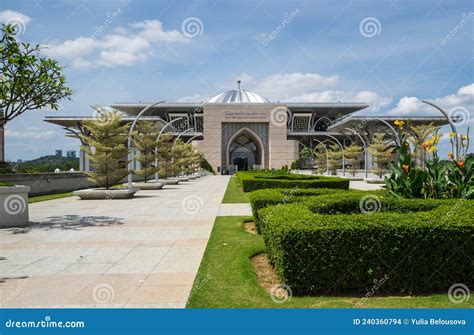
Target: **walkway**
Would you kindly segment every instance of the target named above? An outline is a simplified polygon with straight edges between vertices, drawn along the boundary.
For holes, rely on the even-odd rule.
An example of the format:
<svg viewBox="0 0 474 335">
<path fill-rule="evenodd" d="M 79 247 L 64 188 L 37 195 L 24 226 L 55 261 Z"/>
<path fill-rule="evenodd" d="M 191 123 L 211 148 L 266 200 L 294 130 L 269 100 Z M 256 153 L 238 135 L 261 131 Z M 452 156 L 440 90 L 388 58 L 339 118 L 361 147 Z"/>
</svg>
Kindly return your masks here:
<svg viewBox="0 0 474 335">
<path fill-rule="evenodd" d="M 135 199 L 127 200 L 82 201 L 74 197 L 30 204 L 30 220 L 36 223 L 24 229 L 0 229 L 0 306 L 5 307 L 184 307 L 188 297 L 226 188 L 229 176 L 208 176 L 197 180 L 171 186 L 159 191 L 140 191 Z"/>
</svg>

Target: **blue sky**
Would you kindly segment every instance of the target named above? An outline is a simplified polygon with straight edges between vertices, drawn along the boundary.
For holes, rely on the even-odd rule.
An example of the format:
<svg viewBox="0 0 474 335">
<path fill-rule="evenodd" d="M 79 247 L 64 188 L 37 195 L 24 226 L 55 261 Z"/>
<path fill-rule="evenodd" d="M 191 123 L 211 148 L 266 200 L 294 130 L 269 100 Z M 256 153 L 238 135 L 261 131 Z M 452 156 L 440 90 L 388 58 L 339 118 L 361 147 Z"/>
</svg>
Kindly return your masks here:
<svg viewBox="0 0 474 335">
<path fill-rule="evenodd" d="M 6 134 L 7 160 L 30 159 L 53 153 L 55 149 L 78 150 L 79 141 L 66 138 L 61 128 L 41 121 L 45 115 L 92 115 L 90 105 L 142 101 L 203 101 L 225 90 L 234 88 L 236 79 L 242 79 L 242 86 L 276 101 L 354 101 L 367 102 L 381 114 L 402 115 L 433 113 L 428 107 L 421 104 L 420 99 L 433 99 L 448 110 L 455 110 L 466 117 L 461 129 L 474 122 L 474 6 L 472 1 L 184 1 L 47 1 L 43 0 L 19 1 L 0 0 L 0 21 L 16 20 L 22 27 L 20 40 L 47 45 L 44 52 L 66 66 L 65 73 L 74 94 L 71 102 L 61 102 L 61 111 L 40 110 L 25 114 L 8 124 Z M 442 152 L 447 152 L 447 141 L 443 140 Z"/>
</svg>

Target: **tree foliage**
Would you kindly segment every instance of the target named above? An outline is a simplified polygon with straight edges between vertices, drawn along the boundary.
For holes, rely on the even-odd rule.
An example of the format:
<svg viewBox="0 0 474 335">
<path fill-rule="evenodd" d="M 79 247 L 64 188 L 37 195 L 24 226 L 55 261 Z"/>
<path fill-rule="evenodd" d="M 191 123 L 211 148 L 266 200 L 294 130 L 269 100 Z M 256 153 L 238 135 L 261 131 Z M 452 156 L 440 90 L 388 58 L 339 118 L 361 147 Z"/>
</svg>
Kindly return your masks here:
<svg viewBox="0 0 474 335">
<path fill-rule="evenodd" d="M 72 94 L 72 90 L 66 86 L 66 80 L 62 72 L 62 67 L 54 60 L 40 55 L 41 46 L 18 41 L 15 37 L 15 27 L 11 25 L 2 25 L 1 31 L 0 48 L 0 72 L 0 109 L 3 109 L 5 115 L 0 120 L 0 127 L 3 127 L 8 122 L 27 111 L 39 109 L 46 107 L 56 110 L 59 108 L 59 101 L 65 98 L 69 99 Z"/>
<path fill-rule="evenodd" d="M 332 145 L 328 147 L 328 162 L 329 170 L 334 174 L 336 173 L 338 168 L 342 167 L 342 158 L 343 154 L 339 146 L 335 144 Z"/>
<path fill-rule="evenodd" d="M 363 155 L 363 148 L 355 143 L 352 143 L 350 146 L 346 147 L 344 152 L 345 156 L 345 160 L 346 162 L 349 166 L 348 170 L 354 177 L 358 167 L 359 169 L 360 162 L 359 158 Z"/>
<path fill-rule="evenodd" d="M 139 151 L 139 155 L 135 159 L 140 162 L 141 168 L 133 170 L 135 174 L 143 178 L 145 183 L 159 170 L 154 164 L 157 156 L 156 152 L 158 131 L 152 121 L 142 121 L 137 124 L 137 129 L 133 136 L 134 147 Z"/>
<path fill-rule="evenodd" d="M 128 130 L 131 124 L 122 124 L 122 114 L 115 111 L 111 111 L 98 107 L 96 110 L 100 113 L 97 119 L 83 121 L 83 126 L 87 131 L 88 135 L 80 135 L 83 142 L 87 144 L 82 146 L 82 148 L 88 156 L 92 170 L 86 173 L 90 180 L 99 186 L 103 186 L 107 189 L 121 182 L 128 174 L 127 163 L 128 165 L 127 156 L 129 151 L 127 147 Z"/>
<path fill-rule="evenodd" d="M 390 159 L 390 156 L 393 150 L 392 146 L 389 142 L 385 140 L 385 133 L 375 133 L 372 142 L 373 143 L 369 145 L 368 150 L 372 157 L 373 165 L 376 165 L 371 168 L 371 172 L 377 175 L 381 178 L 384 173 L 388 171 L 388 163 Z"/>
</svg>

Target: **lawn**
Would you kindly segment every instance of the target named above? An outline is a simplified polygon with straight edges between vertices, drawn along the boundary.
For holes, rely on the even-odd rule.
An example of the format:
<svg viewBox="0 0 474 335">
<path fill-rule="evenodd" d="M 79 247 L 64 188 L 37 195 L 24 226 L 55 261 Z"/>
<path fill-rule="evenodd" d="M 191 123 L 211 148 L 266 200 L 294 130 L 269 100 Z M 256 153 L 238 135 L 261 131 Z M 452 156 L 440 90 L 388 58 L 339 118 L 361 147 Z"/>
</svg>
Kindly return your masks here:
<svg viewBox="0 0 474 335">
<path fill-rule="evenodd" d="M 370 308 L 459 308 L 474 307 L 474 303 L 470 301 L 458 304 L 451 303 L 446 293 L 417 296 L 391 296 L 375 297 L 367 299 L 360 295 L 348 296 L 321 296 L 295 297 L 281 304 L 274 303 L 269 294 L 262 289 L 258 283 L 249 259 L 254 255 L 264 251 L 263 241 L 260 235 L 255 235 L 244 232 L 243 223 L 252 218 L 236 217 L 217 217 L 197 276 L 187 306 L 191 308 L 242 308 L 250 307 L 261 308 L 351 308 L 355 307 Z"/>
<path fill-rule="evenodd" d="M 73 196 L 73 193 L 71 192 L 67 192 L 65 193 L 61 193 L 44 195 L 29 197 L 28 199 L 28 203 L 32 203 L 45 201 L 50 200 L 63 198 Z"/>
<path fill-rule="evenodd" d="M 244 193 L 237 177 L 235 176 L 231 176 L 223 199 L 222 203 L 249 203 L 249 198 L 248 193 Z"/>
</svg>

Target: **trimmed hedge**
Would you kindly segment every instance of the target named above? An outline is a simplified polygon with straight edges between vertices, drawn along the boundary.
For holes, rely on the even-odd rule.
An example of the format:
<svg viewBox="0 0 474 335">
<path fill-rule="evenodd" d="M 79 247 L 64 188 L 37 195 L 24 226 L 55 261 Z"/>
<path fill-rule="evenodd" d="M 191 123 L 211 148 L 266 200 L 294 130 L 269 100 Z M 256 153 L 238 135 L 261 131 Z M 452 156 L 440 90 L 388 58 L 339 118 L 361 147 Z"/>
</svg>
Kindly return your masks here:
<svg viewBox="0 0 474 335">
<path fill-rule="evenodd" d="M 264 189 L 251 192 L 249 196 L 253 215 L 255 219 L 256 228 L 259 233 L 260 231 L 261 219 L 260 221 L 259 211 L 264 208 L 281 204 L 305 201 L 308 197 L 326 195 L 344 192 L 345 194 L 360 193 L 360 192 L 350 190 L 346 191 L 338 189 L 328 189 L 324 188 L 316 189 L 289 189 L 274 188 L 270 189 Z"/>
<path fill-rule="evenodd" d="M 380 196 L 381 211 L 370 215 L 360 213 L 359 204 L 360 199 L 344 192 L 344 196 L 335 194 L 311 198 L 306 201 L 264 208 L 258 211 L 259 217 L 265 216 L 265 224 L 261 227 L 267 253 L 276 270 L 284 283 L 290 286 L 294 294 L 310 294 L 349 291 L 370 292 L 374 294 L 386 292 L 427 292 L 435 290 L 445 290 L 455 283 L 463 283 L 469 287 L 474 286 L 474 263 L 467 255 L 474 255 L 474 221 L 472 217 L 474 210 L 474 201 L 467 200 L 447 201 L 440 200 L 426 201 L 401 200 Z M 325 213 L 342 213 L 329 215 Z"/>
<path fill-rule="evenodd" d="M 237 175 L 245 193 L 261 189 L 272 188 L 321 188 L 344 189 L 349 189 L 349 181 L 350 180 L 336 177 L 314 176 L 305 175 L 289 174 L 274 175 L 265 173 L 245 172 L 238 172 Z"/>
</svg>

